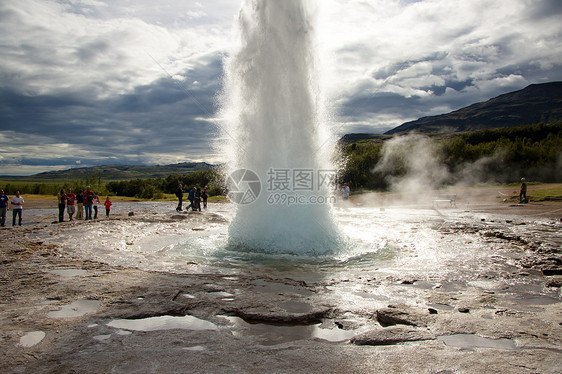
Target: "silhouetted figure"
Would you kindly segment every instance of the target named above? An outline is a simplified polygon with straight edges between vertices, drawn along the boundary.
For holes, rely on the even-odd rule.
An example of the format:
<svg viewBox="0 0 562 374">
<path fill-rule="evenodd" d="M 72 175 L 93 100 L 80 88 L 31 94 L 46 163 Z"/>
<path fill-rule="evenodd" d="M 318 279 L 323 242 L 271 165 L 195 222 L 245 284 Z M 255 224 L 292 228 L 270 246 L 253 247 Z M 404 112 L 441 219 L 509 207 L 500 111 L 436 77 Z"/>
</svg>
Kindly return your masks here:
<svg viewBox="0 0 562 374">
<path fill-rule="evenodd" d="M 91 191 L 90 186 L 86 186 L 86 190 L 84 193 L 84 198 L 83 202 L 85 210 L 85 220 L 91 220 L 92 218 L 92 213 L 93 201 L 95 197 L 95 195 L 93 191 Z"/>
<path fill-rule="evenodd" d="M 184 193 L 183 191 L 182 184 L 179 184 L 178 188 L 176 190 L 176 195 L 178 199 L 178 205 L 176 209 L 178 212 L 182 210 L 182 202 Z"/>
<path fill-rule="evenodd" d="M 58 202 L 59 218 L 59 222 L 64 222 L 64 216 L 67 198 L 64 189 L 61 189 L 58 195 L 57 194 Z"/>
<path fill-rule="evenodd" d="M 207 209 L 208 190 L 208 186 L 205 186 L 202 192 L 201 196 L 203 201 L 203 205 L 204 209 Z"/>
<path fill-rule="evenodd" d="M 3 192 L 5 191 L 0 189 L 0 224 L 3 228 L 5 224 L 7 213 L 9 197 Z"/>
<path fill-rule="evenodd" d="M 521 178 L 520 198 L 520 203 L 528 203 L 527 194 L 527 186 L 525 178 Z"/>
<path fill-rule="evenodd" d="M 194 210 L 197 210 L 201 211 L 201 188 L 198 187 L 195 191 L 194 196 L 194 201 L 195 207 L 194 205 Z"/>
</svg>

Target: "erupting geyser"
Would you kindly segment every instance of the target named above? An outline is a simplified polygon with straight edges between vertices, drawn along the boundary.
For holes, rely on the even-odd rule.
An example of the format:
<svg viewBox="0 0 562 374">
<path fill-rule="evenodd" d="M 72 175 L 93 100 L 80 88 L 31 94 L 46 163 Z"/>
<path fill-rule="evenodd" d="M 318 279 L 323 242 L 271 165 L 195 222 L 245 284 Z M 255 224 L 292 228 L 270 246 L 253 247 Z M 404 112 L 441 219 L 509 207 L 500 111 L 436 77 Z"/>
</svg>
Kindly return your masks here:
<svg viewBox="0 0 562 374">
<path fill-rule="evenodd" d="M 231 175 L 231 190 L 237 190 L 237 212 L 229 228 L 229 244 L 241 250 L 310 255 L 334 254 L 340 243 L 340 235 L 333 219 L 330 204 L 333 200 L 331 182 L 335 176 L 334 157 L 334 142 L 326 128 L 327 117 L 321 84 L 315 22 L 317 2 L 309 0 L 244 0 L 239 16 L 237 45 L 225 62 L 225 78 L 222 102 L 222 115 L 225 119 L 224 134 L 227 139 L 228 170 L 226 175 Z"/>
</svg>

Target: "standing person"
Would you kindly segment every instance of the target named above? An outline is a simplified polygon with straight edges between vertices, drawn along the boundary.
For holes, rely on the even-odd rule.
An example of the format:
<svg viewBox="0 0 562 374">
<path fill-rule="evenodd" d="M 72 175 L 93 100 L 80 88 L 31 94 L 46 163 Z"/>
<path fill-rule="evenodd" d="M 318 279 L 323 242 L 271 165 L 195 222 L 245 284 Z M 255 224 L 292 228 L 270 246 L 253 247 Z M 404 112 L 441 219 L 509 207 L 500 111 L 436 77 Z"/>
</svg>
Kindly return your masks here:
<svg viewBox="0 0 562 374">
<path fill-rule="evenodd" d="M 91 220 L 92 218 L 92 210 L 93 202 L 95 195 L 93 191 L 92 192 L 90 186 L 86 186 L 86 190 L 84 193 L 84 200 L 83 200 L 85 211 L 85 220 Z"/>
<path fill-rule="evenodd" d="M 194 201 L 195 207 L 194 205 L 194 210 L 198 210 L 201 211 L 201 188 L 199 187 L 196 188 L 194 195 Z"/>
<path fill-rule="evenodd" d="M 59 218 L 59 222 L 64 222 L 64 215 L 66 204 L 67 196 L 66 198 L 65 190 L 63 189 L 62 188 L 57 196 L 58 200 Z"/>
<path fill-rule="evenodd" d="M 71 188 L 68 188 L 66 195 L 67 203 L 67 212 L 69 216 L 69 220 L 72 221 L 73 219 L 73 215 L 75 214 L 76 210 L 75 202 L 76 198 L 76 195 L 72 192 Z"/>
<path fill-rule="evenodd" d="M 526 203 L 528 202 L 527 197 L 527 187 L 526 180 L 525 178 L 521 178 L 520 197 L 520 203 Z"/>
<path fill-rule="evenodd" d="M 78 194 L 76 197 L 76 207 L 77 205 L 76 219 L 79 220 L 83 219 L 84 211 L 84 194 L 82 190 L 79 190 Z"/>
<path fill-rule="evenodd" d="M 347 183 L 344 183 L 344 185 L 342 189 L 342 194 L 343 200 L 348 200 L 350 193 L 350 189 Z"/>
<path fill-rule="evenodd" d="M 94 198 L 93 203 L 94 215 L 94 219 L 97 219 L 98 215 L 98 206 L 100 202 L 99 196 L 97 194 Z"/>
<path fill-rule="evenodd" d="M 15 195 L 11 200 L 11 203 L 13 207 L 13 222 L 12 226 L 16 226 L 16 216 L 19 216 L 19 220 L 18 223 L 20 227 L 22 224 L 22 213 L 24 201 L 23 197 L 20 196 L 20 192 L 16 190 Z"/>
<path fill-rule="evenodd" d="M 110 200 L 109 196 L 108 195 L 104 203 L 104 204 L 106 211 L 106 217 L 109 217 L 111 207 L 112 203 Z"/>
<path fill-rule="evenodd" d="M 6 218 L 8 206 L 9 197 L 4 193 L 4 190 L 0 189 L 0 223 L 1 227 L 4 227 L 5 225 Z"/>
<path fill-rule="evenodd" d="M 201 196 L 203 200 L 203 205 L 204 209 L 207 209 L 208 190 L 208 186 L 205 186 L 204 188 Z"/>
<path fill-rule="evenodd" d="M 182 184 L 179 184 L 178 188 L 176 189 L 176 193 L 175 193 L 178 199 L 178 205 L 176 209 L 177 212 L 182 211 L 182 202 L 184 193 L 183 191 Z"/>
<path fill-rule="evenodd" d="M 194 201 L 195 187 L 194 187 L 189 191 L 188 195 L 188 199 L 190 202 L 190 206 L 185 209 L 188 210 L 191 208 L 192 208 L 192 210 L 195 210 L 194 205 Z"/>
</svg>

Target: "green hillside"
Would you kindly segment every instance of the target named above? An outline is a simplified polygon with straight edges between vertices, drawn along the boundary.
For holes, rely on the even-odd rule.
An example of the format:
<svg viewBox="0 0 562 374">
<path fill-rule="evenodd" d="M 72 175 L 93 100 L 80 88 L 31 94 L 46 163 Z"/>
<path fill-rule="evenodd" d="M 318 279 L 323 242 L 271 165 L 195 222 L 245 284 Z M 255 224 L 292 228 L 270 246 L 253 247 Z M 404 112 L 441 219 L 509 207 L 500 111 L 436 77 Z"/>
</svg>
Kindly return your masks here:
<svg viewBox="0 0 562 374">
<path fill-rule="evenodd" d="M 449 133 L 519 126 L 539 123 L 550 124 L 562 121 L 562 82 L 552 82 L 540 84 L 532 84 L 521 90 L 504 94 L 484 102 L 474 104 L 464 108 L 445 114 L 434 116 L 424 117 L 414 121 L 407 122 L 385 133 L 389 135 L 415 131 L 421 133 Z"/>
<path fill-rule="evenodd" d="M 208 170 L 212 168 L 212 165 L 202 162 L 187 162 L 178 164 L 143 166 L 145 165 L 105 165 L 90 167 L 73 168 L 71 169 L 45 172 L 29 176 L 19 177 L 14 177 L 0 176 L 1 180 L 19 181 L 23 182 L 27 181 L 34 182 L 60 182 L 76 180 L 95 179 L 99 179 L 105 181 L 110 181 L 138 179 L 166 177 L 171 174 L 188 174 L 197 171 Z"/>
</svg>

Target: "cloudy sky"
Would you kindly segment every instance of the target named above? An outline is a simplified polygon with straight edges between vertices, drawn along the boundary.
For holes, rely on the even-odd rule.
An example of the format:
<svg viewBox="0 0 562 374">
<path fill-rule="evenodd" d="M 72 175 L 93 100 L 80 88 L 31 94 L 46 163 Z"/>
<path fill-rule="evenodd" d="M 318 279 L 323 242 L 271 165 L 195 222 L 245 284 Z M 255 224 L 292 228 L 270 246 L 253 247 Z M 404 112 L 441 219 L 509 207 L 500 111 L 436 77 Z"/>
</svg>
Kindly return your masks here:
<svg viewBox="0 0 562 374">
<path fill-rule="evenodd" d="M 49 170 L 105 164 L 164 164 L 188 161 L 222 162 L 226 158 L 212 147 L 212 139 L 217 136 L 217 97 L 222 87 L 222 61 L 230 51 L 240 0 L 0 0 L 0 175 L 27 175 Z M 326 87 L 336 114 L 330 126 L 338 135 L 353 132 L 382 132 L 419 117 L 444 113 L 535 83 L 562 80 L 562 0 L 321 0 L 320 35 L 327 72 Z"/>
</svg>

